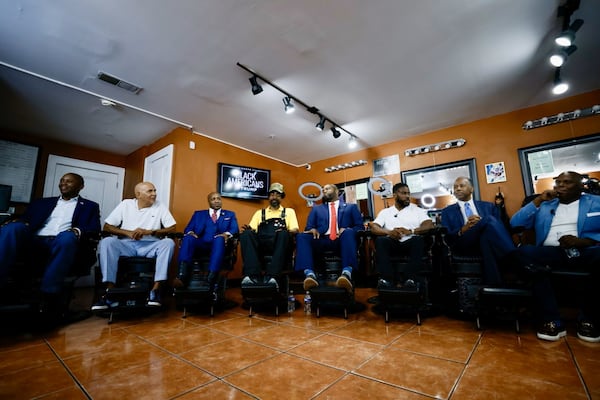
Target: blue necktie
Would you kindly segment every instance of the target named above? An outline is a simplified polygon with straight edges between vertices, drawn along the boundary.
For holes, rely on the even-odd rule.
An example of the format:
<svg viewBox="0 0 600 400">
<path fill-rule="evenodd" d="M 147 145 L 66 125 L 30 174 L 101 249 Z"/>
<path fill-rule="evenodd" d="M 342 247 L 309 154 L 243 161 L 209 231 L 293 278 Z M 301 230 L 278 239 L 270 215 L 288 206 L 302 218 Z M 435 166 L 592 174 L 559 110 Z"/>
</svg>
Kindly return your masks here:
<svg viewBox="0 0 600 400">
<path fill-rule="evenodd" d="M 470 203 L 466 202 L 464 205 L 464 209 L 466 217 L 468 218 L 473 215 L 474 215 L 470 205 Z"/>
</svg>

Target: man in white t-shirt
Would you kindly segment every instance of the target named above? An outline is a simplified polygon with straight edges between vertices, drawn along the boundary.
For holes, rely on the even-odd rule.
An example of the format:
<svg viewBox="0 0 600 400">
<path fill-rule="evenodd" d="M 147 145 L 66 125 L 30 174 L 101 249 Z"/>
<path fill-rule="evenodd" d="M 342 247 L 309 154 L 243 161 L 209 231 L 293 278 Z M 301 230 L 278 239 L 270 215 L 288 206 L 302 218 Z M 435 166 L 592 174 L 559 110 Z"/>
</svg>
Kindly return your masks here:
<svg viewBox="0 0 600 400">
<path fill-rule="evenodd" d="M 410 202 L 410 189 L 406 183 L 398 183 L 393 186 L 394 205 L 384 209 L 378 214 L 376 219 L 370 223 L 371 232 L 376 236 L 375 245 L 376 268 L 380 274 L 378 287 L 383 288 L 396 286 L 395 272 L 390 258 L 394 254 L 410 254 L 410 261 L 408 266 L 403 272 L 403 282 L 398 282 L 405 287 L 416 287 L 415 281 L 419 272 L 422 268 L 422 258 L 424 253 L 425 241 L 421 235 L 434 227 L 433 223 L 425 210 Z"/>
<path fill-rule="evenodd" d="M 163 236 L 175 230 L 176 222 L 167 207 L 156 201 L 156 188 L 151 182 L 141 182 L 135 186 L 135 199 L 125 199 L 115 208 L 105 220 L 103 230 L 115 236 L 110 236 L 101 240 L 99 246 L 99 262 L 104 282 L 107 288 L 113 288 L 116 281 L 119 256 L 136 256 L 156 258 L 156 267 L 153 287 L 149 294 L 147 305 L 152 306 L 161 306 L 160 291 L 160 284 L 167 279 L 169 265 L 174 252 L 175 244 L 173 240 Z M 92 310 L 102 310 L 119 305 L 104 296 L 92 306 Z"/>
</svg>

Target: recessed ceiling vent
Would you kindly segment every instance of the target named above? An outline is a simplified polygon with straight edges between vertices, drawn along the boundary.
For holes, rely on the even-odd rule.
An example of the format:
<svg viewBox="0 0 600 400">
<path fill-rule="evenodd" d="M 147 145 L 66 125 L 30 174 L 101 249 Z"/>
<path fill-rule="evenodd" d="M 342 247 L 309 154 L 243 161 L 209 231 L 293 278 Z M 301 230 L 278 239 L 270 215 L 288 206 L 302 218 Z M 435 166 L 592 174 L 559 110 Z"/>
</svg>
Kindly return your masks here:
<svg viewBox="0 0 600 400">
<path fill-rule="evenodd" d="M 116 77 L 105 73 L 100 70 L 97 75 L 98 79 L 126 90 L 138 94 L 143 89 L 138 86 L 128 82 L 122 80 Z"/>
</svg>

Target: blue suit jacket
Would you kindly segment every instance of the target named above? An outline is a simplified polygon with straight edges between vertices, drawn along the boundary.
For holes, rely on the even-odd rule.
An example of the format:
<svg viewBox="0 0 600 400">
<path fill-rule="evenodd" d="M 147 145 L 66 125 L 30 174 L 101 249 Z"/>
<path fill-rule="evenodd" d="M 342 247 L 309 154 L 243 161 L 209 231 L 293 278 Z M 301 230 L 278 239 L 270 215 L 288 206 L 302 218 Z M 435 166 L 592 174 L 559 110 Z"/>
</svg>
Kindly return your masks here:
<svg viewBox="0 0 600 400">
<path fill-rule="evenodd" d="M 340 200 L 337 217 L 338 228 L 352 229 L 356 231 L 364 230 L 363 219 L 359 210 L 355 204 L 348 204 L 341 201 Z M 322 236 L 329 228 L 329 203 L 324 203 L 315 207 L 314 206 L 309 215 L 306 226 L 305 231 L 315 228 Z"/>
<path fill-rule="evenodd" d="M 465 223 L 459 204 L 455 203 L 446 207 L 442 210 L 441 219 L 442 225 L 448 229 L 448 235 L 453 236 L 457 236 L 458 232 Z M 482 201 L 474 201 L 477 212 L 480 217 L 484 217 L 490 215 L 500 219 L 499 212 L 493 203 Z"/>
<path fill-rule="evenodd" d="M 195 211 L 184 231 L 184 233 L 191 231 L 195 232 L 198 237 L 202 237 L 208 234 L 212 237 L 215 234 L 221 234 L 227 232 L 235 235 L 235 234 L 239 233 L 239 228 L 235 213 L 227 210 L 221 209 L 220 215 L 217 221 L 216 230 L 209 213 L 210 210 L 203 210 Z"/>
<path fill-rule="evenodd" d="M 535 228 L 536 238 L 536 245 L 542 246 L 548 234 L 554 215 L 559 203 L 559 199 L 542 202 L 539 208 L 536 208 L 532 201 L 518 211 L 511 219 L 511 226 L 516 227 L 523 227 L 527 229 Z M 577 226 L 578 237 L 583 238 L 589 238 L 600 242 L 600 196 L 587 194 L 581 194 L 579 202 L 579 210 Z"/>
<path fill-rule="evenodd" d="M 72 228 L 78 228 L 81 232 L 82 236 L 87 235 L 98 235 L 101 229 L 100 224 L 100 212 L 98 203 L 85 199 L 80 196 L 74 211 L 72 222 Z M 59 197 L 51 197 L 34 200 L 27 208 L 26 212 L 20 220 L 29 224 L 32 233 L 36 232 L 43 227 L 46 221 L 56 206 Z"/>
</svg>

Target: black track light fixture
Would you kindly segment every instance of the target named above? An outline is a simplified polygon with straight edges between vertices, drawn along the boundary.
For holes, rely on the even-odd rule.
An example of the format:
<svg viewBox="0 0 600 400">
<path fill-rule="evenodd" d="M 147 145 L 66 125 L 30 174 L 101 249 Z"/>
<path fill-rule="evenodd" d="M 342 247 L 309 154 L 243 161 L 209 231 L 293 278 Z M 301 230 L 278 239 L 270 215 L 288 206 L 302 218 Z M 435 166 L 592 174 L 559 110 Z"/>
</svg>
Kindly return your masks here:
<svg viewBox="0 0 600 400">
<path fill-rule="evenodd" d="M 568 83 L 562 80 L 560 74 L 560 68 L 556 68 L 555 72 L 554 81 L 554 85 L 552 89 L 552 93 L 556 95 L 564 94 L 567 90 L 568 92 L 569 87 Z"/>
<path fill-rule="evenodd" d="M 337 139 L 338 138 L 341 136 L 341 132 L 338 130 L 336 126 L 332 126 L 331 129 L 331 131 L 333 135 L 333 137 Z"/>
<path fill-rule="evenodd" d="M 557 48 L 550 57 L 549 62 L 555 67 L 561 67 L 567 60 L 570 55 L 577 50 L 577 46 L 573 45 L 565 48 L 561 47 Z"/>
<path fill-rule="evenodd" d="M 584 22 L 584 20 L 580 19 L 576 19 L 567 29 L 563 30 L 559 36 L 555 40 L 556 44 L 562 47 L 568 47 L 572 45 L 574 41 L 576 36 L 576 32 L 580 29 Z"/>
<path fill-rule="evenodd" d="M 252 69 L 238 62 L 237 65 L 252 75 L 250 79 L 252 86 L 252 93 L 256 95 L 264 90 L 258 83 L 257 79 L 260 79 L 261 82 L 270 86 L 284 95 L 283 100 L 285 112 L 290 113 L 294 111 L 296 106 L 302 106 L 308 113 L 317 115 L 319 117 L 319 121 L 315 126 L 319 131 L 323 131 L 325 127 L 325 123 L 328 122 L 331 124 L 331 129 L 334 138 L 340 138 L 342 131 L 350 136 L 350 142 L 353 144 L 357 143 L 357 137 L 346 129 L 342 127 L 314 106 L 310 106 L 298 98 L 256 72 Z"/>
<path fill-rule="evenodd" d="M 315 126 L 318 131 L 323 131 L 326 120 L 326 119 L 324 116 L 320 115 L 320 119 L 316 126 Z"/>
<path fill-rule="evenodd" d="M 295 111 L 295 107 L 290 98 L 290 97 L 285 96 L 282 100 L 284 104 L 284 111 L 288 114 L 292 113 Z"/>
<path fill-rule="evenodd" d="M 262 86 L 257 82 L 257 77 L 258 76 L 254 75 L 253 76 L 249 78 L 250 84 L 251 82 L 252 91 L 253 95 L 256 95 L 262 92 L 263 90 Z"/>
</svg>

